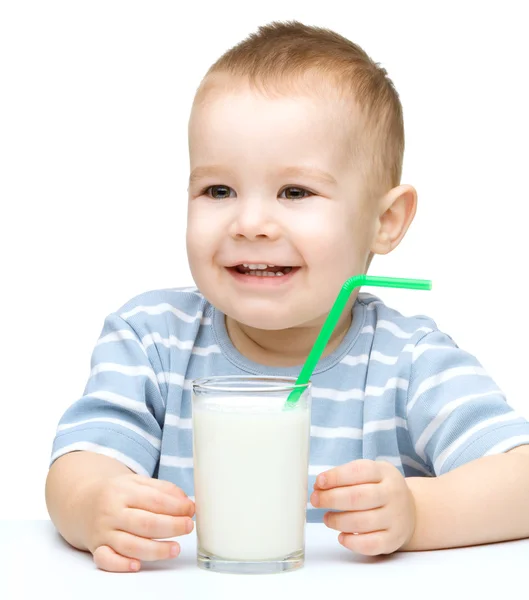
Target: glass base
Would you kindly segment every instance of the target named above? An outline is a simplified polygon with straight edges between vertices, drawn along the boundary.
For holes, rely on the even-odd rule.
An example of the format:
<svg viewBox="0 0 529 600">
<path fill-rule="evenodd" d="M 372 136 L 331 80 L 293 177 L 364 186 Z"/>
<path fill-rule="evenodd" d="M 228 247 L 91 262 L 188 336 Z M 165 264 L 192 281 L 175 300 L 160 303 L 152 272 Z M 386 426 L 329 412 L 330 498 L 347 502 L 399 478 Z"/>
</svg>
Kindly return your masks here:
<svg viewBox="0 0 529 600">
<path fill-rule="evenodd" d="M 241 574 L 271 574 L 291 571 L 300 568 L 304 565 L 304 551 L 301 550 L 280 559 L 256 561 L 226 560 L 204 552 L 198 549 L 197 563 L 200 568 L 206 570 L 224 573 Z"/>
</svg>

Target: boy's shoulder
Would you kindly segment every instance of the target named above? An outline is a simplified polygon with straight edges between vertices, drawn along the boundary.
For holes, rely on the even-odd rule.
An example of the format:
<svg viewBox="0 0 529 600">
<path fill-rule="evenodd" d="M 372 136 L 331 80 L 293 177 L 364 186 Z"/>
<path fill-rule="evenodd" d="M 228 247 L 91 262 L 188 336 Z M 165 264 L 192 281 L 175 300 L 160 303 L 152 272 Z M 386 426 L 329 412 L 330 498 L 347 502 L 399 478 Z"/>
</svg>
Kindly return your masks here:
<svg viewBox="0 0 529 600">
<path fill-rule="evenodd" d="M 362 292 L 358 294 L 357 302 L 365 308 L 365 328 L 372 330 L 373 334 L 379 333 L 387 334 L 393 343 L 406 345 L 418 343 L 436 338 L 442 339 L 455 343 L 449 335 L 439 330 L 437 324 L 433 318 L 422 314 L 408 316 L 389 306 L 378 297 L 372 294 Z"/>
<path fill-rule="evenodd" d="M 133 297 L 118 308 L 113 314 L 121 322 L 125 321 L 140 335 L 157 332 L 162 335 L 175 333 L 197 335 L 201 326 L 211 324 L 212 307 L 196 287 L 184 287 L 180 288 L 172 288 L 156 289 L 143 292 Z"/>
<path fill-rule="evenodd" d="M 392 369 L 400 373 L 399 377 L 413 379 L 416 385 L 430 377 L 429 383 L 424 385 L 438 385 L 446 373 L 447 380 L 460 373 L 481 376 L 482 368 L 475 356 L 461 348 L 449 334 L 439 329 L 435 321 L 430 317 L 422 314 L 407 316 L 385 304 L 381 299 L 374 295 L 361 292 L 356 300 L 362 306 L 363 316 L 360 334 L 365 334 L 364 338 L 356 347 L 356 352 L 367 352 L 371 363 L 378 375 L 389 375 Z M 405 388 L 408 389 L 408 383 L 404 383 Z"/>
<path fill-rule="evenodd" d="M 207 300 L 203 296 L 196 287 L 183 287 L 179 288 L 165 288 L 149 290 L 138 294 L 127 301 L 114 312 L 125 319 L 136 314 L 143 312 L 151 314 L 155 314 L 172 308 L 183 311 L 197 310 L 204 309 L 208 304 Z"/>
</svg>

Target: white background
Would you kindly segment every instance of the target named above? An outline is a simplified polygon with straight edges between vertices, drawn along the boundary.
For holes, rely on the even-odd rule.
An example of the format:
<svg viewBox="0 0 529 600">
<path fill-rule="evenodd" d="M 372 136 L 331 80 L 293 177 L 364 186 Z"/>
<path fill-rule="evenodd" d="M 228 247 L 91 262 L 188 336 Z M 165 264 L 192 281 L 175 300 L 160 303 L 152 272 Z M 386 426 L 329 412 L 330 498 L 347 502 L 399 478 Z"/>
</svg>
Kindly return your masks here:
<svg viewBox="0 0 529 600">
<path fill-rule="evenodd" d="M 187 121 L 193 94 L 207 68 L 226 50 L 267 21 L 293 19 L 331 28 L 358 43 L 390 72 L 404 105 L 407 143 L 403 181 L 417 186 L 420 210 L 406 238 L 392 255 L 374 260 L 370 274 L 433 279 L 431 293 L 370 289 L 405 314 L 427 313 L 463 347 L 475 354 L 507 394 L 510 403 L 529 418 L 526 362 L 529 333 L 527 313 L 527 255 L 529 96 L 527 82 L 529 46 L 523 2 L 400 2 L 331 1 L 201 2 L 196 3 L 100 0 L 35 2 L 0 0 L 0 319 L 1 418 L 0 455 L 2 474 L 0 514 L 3 518 L 45 518 L 44 485 L 55 427 L 64 409 L 82 393 L 89 371 L 90 356 L 106 315 L 136 294 L 152 288 L 192 285 L 185 254 L 185 229 L 188 168 Z"/>
</svg>

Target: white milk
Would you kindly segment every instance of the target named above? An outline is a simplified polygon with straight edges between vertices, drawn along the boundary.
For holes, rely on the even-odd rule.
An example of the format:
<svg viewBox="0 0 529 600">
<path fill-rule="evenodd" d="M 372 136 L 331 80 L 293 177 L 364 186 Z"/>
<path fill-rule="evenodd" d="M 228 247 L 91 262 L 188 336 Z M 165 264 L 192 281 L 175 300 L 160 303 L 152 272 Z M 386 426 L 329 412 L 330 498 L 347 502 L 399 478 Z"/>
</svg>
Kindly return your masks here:
<svg viewBox="0 0 529 600">
<path fill-rule="evenodd" d="M 285 399 L 269 398 L 267 407 L 256 404 L 255 398 L 231 397 L 193 400 L 193 430 L 195 494 L 199 547 L 202 552 L 231 560 L 271 560 L 283 558 L 304 548 L 304 531 L 307 497 L 310 421 L 310 410 L 305 399 L 298 400 L 299 406 L 292 410 L 283 410 Z"/>
</svg>

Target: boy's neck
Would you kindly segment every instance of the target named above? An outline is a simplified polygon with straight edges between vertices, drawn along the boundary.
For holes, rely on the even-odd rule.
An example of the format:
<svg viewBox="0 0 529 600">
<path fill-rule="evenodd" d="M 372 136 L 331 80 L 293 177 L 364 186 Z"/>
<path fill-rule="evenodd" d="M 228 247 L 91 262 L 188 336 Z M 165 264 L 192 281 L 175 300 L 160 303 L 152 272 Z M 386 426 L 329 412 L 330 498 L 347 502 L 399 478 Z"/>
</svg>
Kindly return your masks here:
<svg viewBox="0 0 529 600">
<path fill-rule="evenodd" d="M 226 316 L 226 329 L 231 340 L 236 349 L 244 356 L 250 360 L 265 366 L 274 367 L 282 367 L 301 366 L 306 360 L 321 329 L 321 325 L 310 325 L 281 330 L 263 330 L 246 326 Z M 341 343 L 352 323 L 351 311 L 345 311 L 343 318 L 339 321 L 327 345 L 323 357 L 331 354 Z"/>
</svg>

